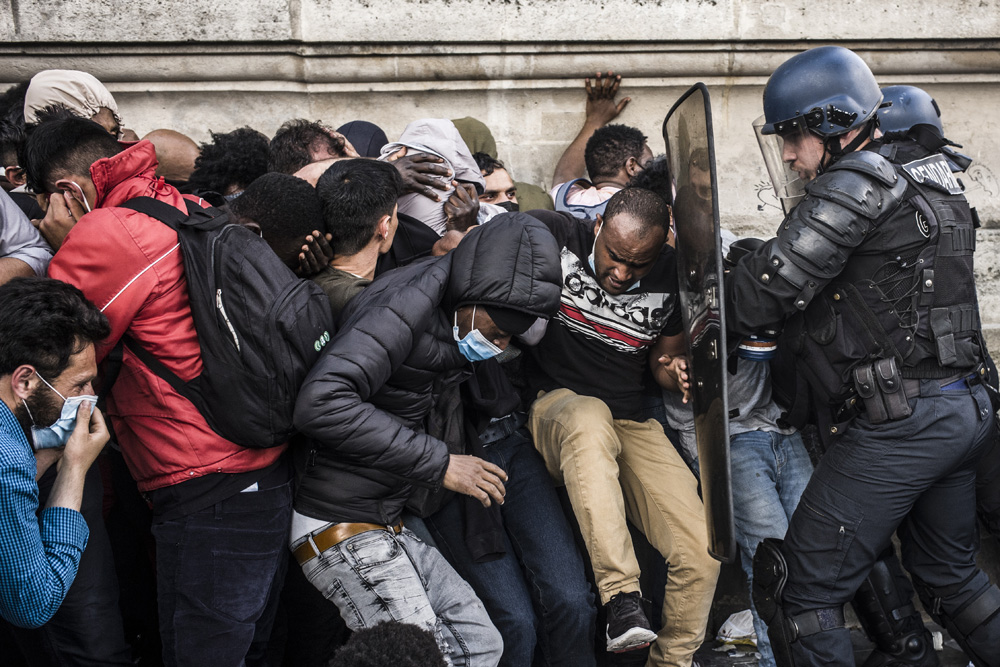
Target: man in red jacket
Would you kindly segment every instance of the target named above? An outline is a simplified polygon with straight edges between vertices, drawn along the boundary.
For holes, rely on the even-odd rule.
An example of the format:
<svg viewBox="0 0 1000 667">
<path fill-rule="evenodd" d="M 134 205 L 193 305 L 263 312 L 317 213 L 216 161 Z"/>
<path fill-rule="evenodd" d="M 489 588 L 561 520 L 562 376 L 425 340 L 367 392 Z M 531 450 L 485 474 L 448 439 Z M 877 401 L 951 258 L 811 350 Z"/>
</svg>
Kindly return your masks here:
<svg viewBox="0 0 1000 667">
<path fill-rule="evenodd" d="M 269 449 L 247 449 L 216 434 L 191 402 L 180 395 L 125 349 L 123 367 L 109 397 L 107 410 L 131 473 L 153 509 L 153 532 L 157 548 L 158 605 L 166 665 L 251 665 L 260 661 L 270 631 L 280 574 L 286 564 L 291 495 L 283 446 Z M 166 225 L 139 212 L 117 207 L 135 197 L 148 196 L 185 210 L 184 198 L 176 189 L 155 177 L 156 159 L 152 143 L 120 144 L 93 121 L 60 117 L 40 124 L 30 135 L 26 152 L 30 186 L 37 192 L 51 193 L 50 205 L 66 209 L 66 215 L 82 214 L 66 235 L 49 268 L 49 275 L 77 286 L 108 318 L 112 332 L 96 355 L 99 363 L 125 333 L 129 335 L 182 379 L 189 380 L 202 372 L 202 362 L 176 233 Z"/>
</svg>

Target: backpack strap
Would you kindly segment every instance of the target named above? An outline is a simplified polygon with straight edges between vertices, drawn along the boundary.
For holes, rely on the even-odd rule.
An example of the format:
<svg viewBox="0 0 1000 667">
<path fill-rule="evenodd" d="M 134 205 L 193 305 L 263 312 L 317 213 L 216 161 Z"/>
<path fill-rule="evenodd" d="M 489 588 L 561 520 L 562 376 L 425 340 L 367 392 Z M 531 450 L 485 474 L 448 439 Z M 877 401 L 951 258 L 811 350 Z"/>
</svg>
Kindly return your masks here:
<svg viewBox="0 0 1000 667">
<path fill-rule="evenodd" d="M 210 207 L 203 207 L 185 198 L 186 213 L 167 203 L 147 196 L 140 196 L 122 203 L 120 207 L 137 211 L 160 221 L 177 231 L 182 227 L 191 227 L 207 231 L 229 223 L 228 216 L 221 210 Z"/>
<path fill-rule="evenodd" d="M 194 403 L 194 394 L 190 389 L 187 383 L 170 370 L 166 366 L 128 334 L 124 334 L 108 355 L 105 361 L 101 387 L 98 393 L 97 405 L 101 410 L 105 410 L 106 400 L 120 373 L 123 364 L 124 348 L 128 348 L 132 353 L 156 375 L 166 382 L 180 395 Z"/>
<path fill-rule="evenodd" d="M 123 356 L 124 340 L 120 339 L 108 354 L 104 363 L 100 389 L 97 400 L 97 406 L 104 412 L 107 398 L 120 373 L 123 363 Z"/>
<path fill-rule="evenodd" d="M 584 178 L 576 178 L 568 181 L 559 187 L 554 198 L 554 203 L 562 207 L 555 210 L 569 212 L 571 205 L 565 200 L 571 188 L 578 183 L 583 183 L 587 185 L 584 187 L 590 187 L 593 185 Z"/>
<path fill-rule="evenodd" d="M 587 187 L 594 187 L 592 183 L 583 178 L 577 178 L 562 184 L 553 199 L 555 211 L 570 213 L 575 217 L 591 220 L 594 220 L 598 214 L 603 215 L 607 205 L 607 200 L 594 205 L 574 204 L 569 204 L 567 200 L 568 195 L 573 186 L 579 183 L 586 184 Z"/>
<path fill-rule="evenodd" d="M 130 336 L 124 335 L 122 339 L 126 347 L 156 375 L 169 384 L 177 393 L 194 403 L 193 394 L 190 390 L 187 383 L 170 370 L 159 360 Z"/>
<path fill-rule="evenodd" d="M 142 196 L 124 202 L 120 207 L 131 209 L 157 219 L 177 231 L 189 215 L 168 204 L 146 196 Z"/>
<path fill-rule="evenodd" d="M 141 196 L 124 202 L 120 207 L 137 211 L 160 221 L 179 232 L 182 227 L 192 227 L 204 230 L 209 230 L 228 223 L 228 217 L 221 211 L 212 207 L 204 208 L 185 198 L 187 212 L 182 211 L 171 205 L 151 197 Z M 177 393 L 198 405 L 195 396 L 188 384 L 169 369 L 151 353 L 140 345 L 133 337 L 124 334 L 109 359 L 112 365 L 108 369 L 108 380 L 102 392 L 109 391 L 121 368 L 122 346 L 126 347 L 157 376 L 169 384 Z"/>
</svg>

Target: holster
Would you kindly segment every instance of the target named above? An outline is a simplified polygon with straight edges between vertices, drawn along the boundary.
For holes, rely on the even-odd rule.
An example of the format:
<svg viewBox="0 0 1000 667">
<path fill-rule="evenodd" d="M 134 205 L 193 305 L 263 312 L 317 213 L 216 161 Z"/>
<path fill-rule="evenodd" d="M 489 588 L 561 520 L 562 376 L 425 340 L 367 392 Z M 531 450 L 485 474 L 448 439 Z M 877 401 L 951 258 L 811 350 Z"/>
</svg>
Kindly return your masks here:
<svg viewBox="0 0 1000 667">
<path fill-rule="evenodd" d="M 869 420 L 873 425 L 905 418 L 912 414 L 903 385 L 902 377 L 894 357 L 886 358 L 858 367 L 853 371 L 855 389 L 861 399 Z"/>
</svg>

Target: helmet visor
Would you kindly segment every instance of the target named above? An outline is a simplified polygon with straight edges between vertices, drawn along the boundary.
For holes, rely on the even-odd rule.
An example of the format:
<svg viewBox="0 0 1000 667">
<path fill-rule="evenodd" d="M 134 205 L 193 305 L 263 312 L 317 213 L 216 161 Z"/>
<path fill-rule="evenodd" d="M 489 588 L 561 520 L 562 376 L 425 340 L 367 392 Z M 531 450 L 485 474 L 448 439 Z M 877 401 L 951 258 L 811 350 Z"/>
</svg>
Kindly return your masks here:
<svg viewBox="0 0 1000 667">
<path fill-rule="evenodd" d="M 783 160 L 784 138 L 779 134 L 764 133 L 766 122 L 763 114 L 752 123 L 776 197 L 780 202 L 786 215 L 804 198 L 806 182 Z M 799 128 L 792 131 L 804 133 L 809 131 L 800 124 Z"/>
</svg>

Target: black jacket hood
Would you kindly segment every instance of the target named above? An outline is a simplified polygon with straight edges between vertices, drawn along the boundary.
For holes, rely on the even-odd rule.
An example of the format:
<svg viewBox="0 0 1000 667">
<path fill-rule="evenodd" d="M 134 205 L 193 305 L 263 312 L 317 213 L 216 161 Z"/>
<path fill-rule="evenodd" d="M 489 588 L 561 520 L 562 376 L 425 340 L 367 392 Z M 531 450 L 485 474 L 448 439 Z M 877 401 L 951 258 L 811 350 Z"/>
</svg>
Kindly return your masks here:
<svg viewBox="0 0 1000 667">
<path fill-rule="evenodd" d="M 451 273 L 443 305 L 450 311 L 469 304 L 498 306 L 520 311 L 539 317 L 550 318 L 557 312 L 560 302 L 561 284 L 560 249 L 555 239 L 546 227 L 534 218 L 524 213 L 514 212 L 497 215 L 486 223 L 470 230 L 453 252 Z"/>
</svg>

